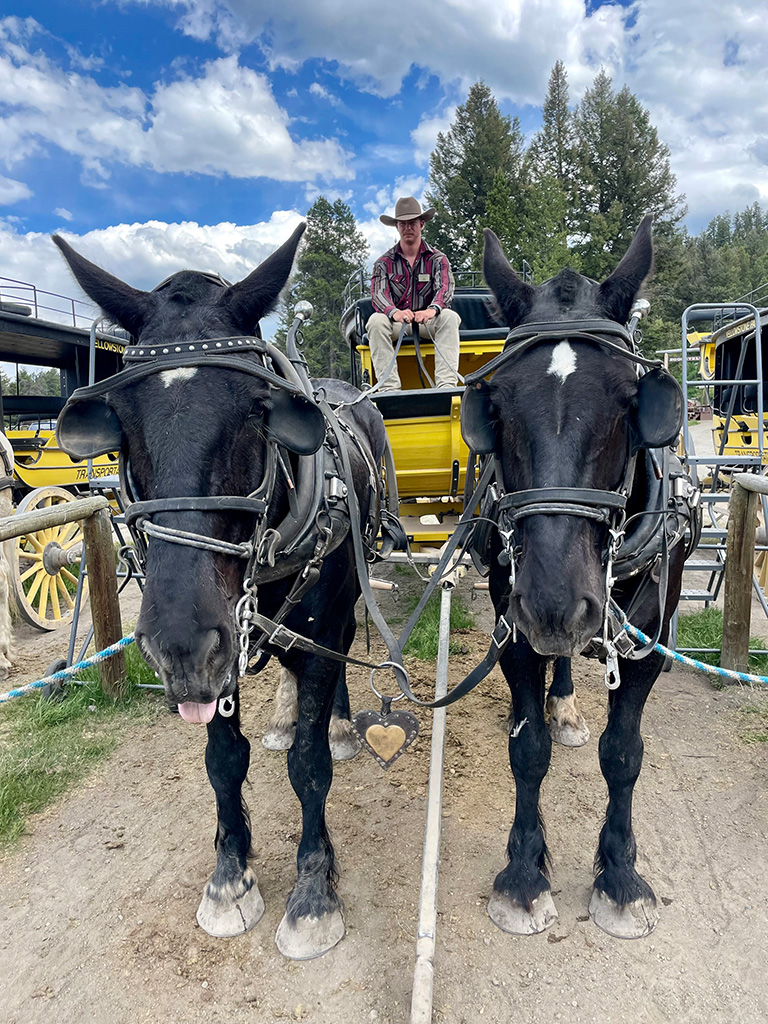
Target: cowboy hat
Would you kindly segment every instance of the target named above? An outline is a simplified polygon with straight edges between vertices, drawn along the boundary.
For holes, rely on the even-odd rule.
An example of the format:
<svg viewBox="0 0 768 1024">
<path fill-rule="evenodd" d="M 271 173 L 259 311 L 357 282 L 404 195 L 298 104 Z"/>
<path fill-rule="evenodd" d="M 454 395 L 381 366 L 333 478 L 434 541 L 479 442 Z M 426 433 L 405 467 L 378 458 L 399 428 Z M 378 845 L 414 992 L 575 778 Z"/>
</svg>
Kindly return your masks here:
<svg viewBox="0 0 768 1024">
<path fill-rule="evenodd" d="M 397 200 L 394 218 L 384 214 L 379 217 L 380 221 L 386 225 L 391 226 L 396 226 L 397 221 L 406 221 L 419 218 L 428 221 L 434 217 L 435 213 L 435 208 L 430 208 L 422 212 L 419 202 L 413 197 L 402 197 Z"/>
</svg>

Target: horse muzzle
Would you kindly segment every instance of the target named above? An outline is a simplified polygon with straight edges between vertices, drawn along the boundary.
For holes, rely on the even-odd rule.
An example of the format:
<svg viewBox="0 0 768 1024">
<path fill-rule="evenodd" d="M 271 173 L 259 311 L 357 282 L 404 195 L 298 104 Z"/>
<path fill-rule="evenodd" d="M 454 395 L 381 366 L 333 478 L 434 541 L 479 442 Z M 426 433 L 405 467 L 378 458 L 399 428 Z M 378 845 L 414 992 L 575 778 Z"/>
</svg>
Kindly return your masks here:
<svg viewBox="0 0 768 1024">
<path fill-rule="evenodd" d="M 142 654 L 155 671 L 163 685 L 168 702 L 180 705 L 198 706 L 198 711 L 188 717 L 182 711 L 182 717 L 189 721 L 208 721 L 212 715 L 205 717 L 200 709 L 216 703 L 220 698 L 232 696 L 236 687 L 235 649 L 231 630 L 211 629 L 189 634 L 184 640 L 170 639 L 162 632 L 153 635 L 143 628 L 140 618 L 136 633 L 137 643 Z"/>
<path fill-rule="evenodd" d="M 530 596 L 516 590 L 511 597 L 510 610 L 513 621 L 535 651 L 544 656 L 572 657 L 580 653 L 600 630 L 602 622 L 603 603 L 592 594 L 583 594 L 567 604 L 544 603 L 538 594 Z"/>
</svg>

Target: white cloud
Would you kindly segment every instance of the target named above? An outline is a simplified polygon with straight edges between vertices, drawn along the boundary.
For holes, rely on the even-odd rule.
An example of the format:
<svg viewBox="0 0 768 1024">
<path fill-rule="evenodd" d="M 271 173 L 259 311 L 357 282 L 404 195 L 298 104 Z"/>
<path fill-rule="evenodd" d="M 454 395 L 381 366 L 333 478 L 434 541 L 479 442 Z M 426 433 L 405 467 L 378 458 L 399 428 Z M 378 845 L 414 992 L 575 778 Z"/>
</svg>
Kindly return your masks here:
<svg viewBox="0 0 768 1024">
<path fill-rule="evenodd" d="M 768 53 L 768 26 L 763 2 L 754 0 L 723 4 L 713 0 L 677 0 L 673 5 L 664 0 L 646 0 L 637 6 L 637 22 L 626 42 L 623 78 L 648 109 L 662 139 L 670 146 L 672 170 L 677 174 L 679 187 L 686 192 L 694 231 L 714 215 L 730 208 L 732 212 L 755 200 L 768 201 L 768 169 L 760 159 L 768 116 L 768 94 L 764 82 Z"/>
<path fill-rule="evenodd" d="M 0 99 L 10 111 L 0 122 L 0 152 L 9 168 L 53 145 L 82 159 L 84 182 L 98 187 L 108 176 L 111 162 L 150 167 L 160 172 L 195 172 L 208 175 L 247 178 L 263 176 L 282 181 L 307 181 L 352 178 L 347 154 L 336 140 L 323 138 L 296 140 L 291 136 L 289 115 L 276 102 L 267 77 L 239 64 L 237 57 L 228 57 L 207 63 L 199 77 L 181 77 L 166 83 L 158 83 L 151 94 L 123 85 L 111 88 L 101 86 L 91 77 L 63 69 L 44 55 L 27 49 L 16 19 L 0 20 Z"/>
<path fill-rule="evenodd" d="M 438 134 L 447 132 L 450 128 L 456 113 L 456 106 L 452 106 L 440 114 L 429 117 L 423 117 L 416 129 L 411 132 L 411 138 L 415 146 L 415 160 L 420 165 L 428 165 L 430 156 L 436 145 Z"/>
<path fill-rule="evenodd" d="M 277 211 L 267 221 L 251 225 L 220 224 L 201 225 L 194 222 L 166 223 L 157 221 L 115 225 L 78 236 L 62 231 L 68 241 L 87 258 L 138 289 L 149 290 L 167 276 L 181 269 L 212 270 L 233 282 L 243 278 L 289 237 L 302 218 L 295 211 Z M 0 222 L 0 275 L 36 285 L 39 289 L 78 299 L 85 298 L 48 235 L 35 232 L 22 233 L 10 219 Z M 46 317 L 57 320 L 63 318 L 47 312 Z"/>
<path fill-rule="evenodd" d="M 68 222 L 74 221 L 74 215 L 70 211 L 62 207 L 58 207 L 54 210 L 54 214 L 58 217 Z"/>
<path fill-rule="evenodd" d="M 572 102 L 578 101 L 602 64 L 618 88 L 626 83 L 648 109 L 662 139 L 670 146 L 680 189 L 687 193 L 693 224 L 752 194 L 768 202 L 765 154 L 768 95 L 764 82 L 768 56 L 768 29 L 763 0 L 644 0 L 628 5 L 608 3 L 587 16 L 583 0 L 445 0 L 437 25 L 432 0 L 411 0 L 408 18 L 381 31 L 379 7 L 360 5 L 351 17 L 349 5 L 339 0 L 259 0 L 153 0 L 184 12 L 184 28 L 201 38 L 214 38 L 228 50 L 257 41 L 275 67 L 295 69 L 310 58 L 334 63 L 338 76 L 381 96 L 395 95 L 414 68 L 437 77 L 443 88 L 462 95 L 473 81 L 483 78 L 498 98 L 540 107 L 552 65 L 560 58 L 567 68 Z M 418 164 L 426 165 L 438 131 L 449 126 L 452 110 L 426 116 L 412 134 Z M 444 91 L 437 89 L 438 104 Z"/>
<path fill-rule="evenodd" d="M 30 198 L 33 194 L 30 188 L 22 182 L 0 175 L 0 205 L 10 205 L 24 199 Z"/>
<path fill-rule="evenodd" d="M 339 98 L 330 92 L 318 82 L 313 82 L 309 87 L 309 93 L 328 102 L 334 106 L 339 106 L 340 102 Z"/>
<path fill-rule="evenodd" d="M 273 66 L 294 70 L 306 60 L 319 57 L 338 64 L 338 74 L 383 97 L 396 94 L 413 66 L 436 74 L 444 82 L 460 82 L 464 87 L 482 76 L 498 95 L 536 103 L 541 101 L 550 67 L 561 57 L 573 71 L 573 82 L 579 86 L 593 77 L 595 65 L 602 61 L 612 67 L 621 42 L 627 10 L 618 5 L 601 8 L 587 19 L 583 0 L 446 0 L 437 18 L 433 0 L 411 0 L 407 19 L 392 19 L 384 33 L 381 27 L 381 9 L 372 4 L 351 6 L 341 0 L 261 0 L 257 5 L 250 0 L 157 0 L 180 13 L 180 28 L 197 39 L 213 37 L 228 53 L 258 41 Z"/>
</svg>

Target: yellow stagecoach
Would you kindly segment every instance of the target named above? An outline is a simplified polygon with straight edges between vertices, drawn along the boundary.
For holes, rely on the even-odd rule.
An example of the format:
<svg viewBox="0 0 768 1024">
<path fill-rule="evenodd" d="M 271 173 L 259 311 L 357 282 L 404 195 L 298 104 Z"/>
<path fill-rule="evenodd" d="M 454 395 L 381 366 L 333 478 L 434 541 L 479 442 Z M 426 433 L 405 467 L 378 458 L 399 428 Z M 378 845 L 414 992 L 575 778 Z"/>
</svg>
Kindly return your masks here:
<svg viewBox="0 0 768 1024">
<path fill-rule="evenodd" d="M 768 409 L 768 311 L 762 304 L 768 297 L 768 286 L 758 294 L 752 294 L 720 308 L 708 307 L 714 324 L 712 332 L 698 339 L 700 357 L 699 370 L 701 382 L 706 384 L 711 394 L 713 418 L 712 424 L 714 449 L 717 455 L 738 465 L 742 460 L 759 458 L 763 465 L 768 462 L 766 424 Z"/>
<path fill-rule="evenodd" d="M 0 421 L 13 453 L 13 466 L 5 466 L 5 474 L 12 476 L 16 512 L 25 512 L 75 500 L 90 491 L 91 481 L 116 476 L 119 462 L 116 452 L 88 462 L 73 460 L 57 447 L 54 425 L 59 412 L 74 388 L 110 376 L 119 369 L 126 335 L 84 326 L 93 320 L 93 311 L 78 311 L 81 303 L 9 279 L 0 279 L 0 361 L 12 386 L 0 395 Z M 30 624 L 46 631 L 72 622 L 75 612 L 75 590 L 82 548 L 80 524 L 71 524 L 22 536 L 12 542 L 12 584 L 19 614 Z M 59 370 L 61 395 L 22 395 L 13 385 L 14 371 L 18 382 L 19 364 Z M 48 315 L 61 319 L 63 305 L 68 314 L 68 324 L 44 318 Z"/>
</svg>

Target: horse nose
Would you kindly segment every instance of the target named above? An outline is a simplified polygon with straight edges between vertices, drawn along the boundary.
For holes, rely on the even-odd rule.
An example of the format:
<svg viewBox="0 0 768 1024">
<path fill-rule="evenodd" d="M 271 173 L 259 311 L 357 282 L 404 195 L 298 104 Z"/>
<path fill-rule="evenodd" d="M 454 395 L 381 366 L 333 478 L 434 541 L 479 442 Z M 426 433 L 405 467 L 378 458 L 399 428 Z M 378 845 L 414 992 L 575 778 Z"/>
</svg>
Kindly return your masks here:
<svg viewBox="0 0 768 1024">
<path fill-rule="evenodd" d="M 517 591 L 512 597 L 511 609 L 513 618 L 536 652 L 546 656 L 573 656 L 581 652 L 587 644 L 599 631 L 602 620 L 602 604 L 593 594 L 583 594 L 564 604 L 557 602 L 550 604 L 536 599 L 542 595 L 532 595 Z"/>
<path fill-rule="evenodd" d="M 141 651 L 150 663 L 156 668 L 169 696 L 178 702 L 189 701 L 207 703 L 221 695 L 222 689 L 229 680 L 234 648 L 231 639 L 226 630 L 215 628 L 188 633 L 185 637 L 178 634 L 171 636 L 161 632 L 150 635 L 139 623 L 136 633 L 137 642 Z"/>
</svg>

